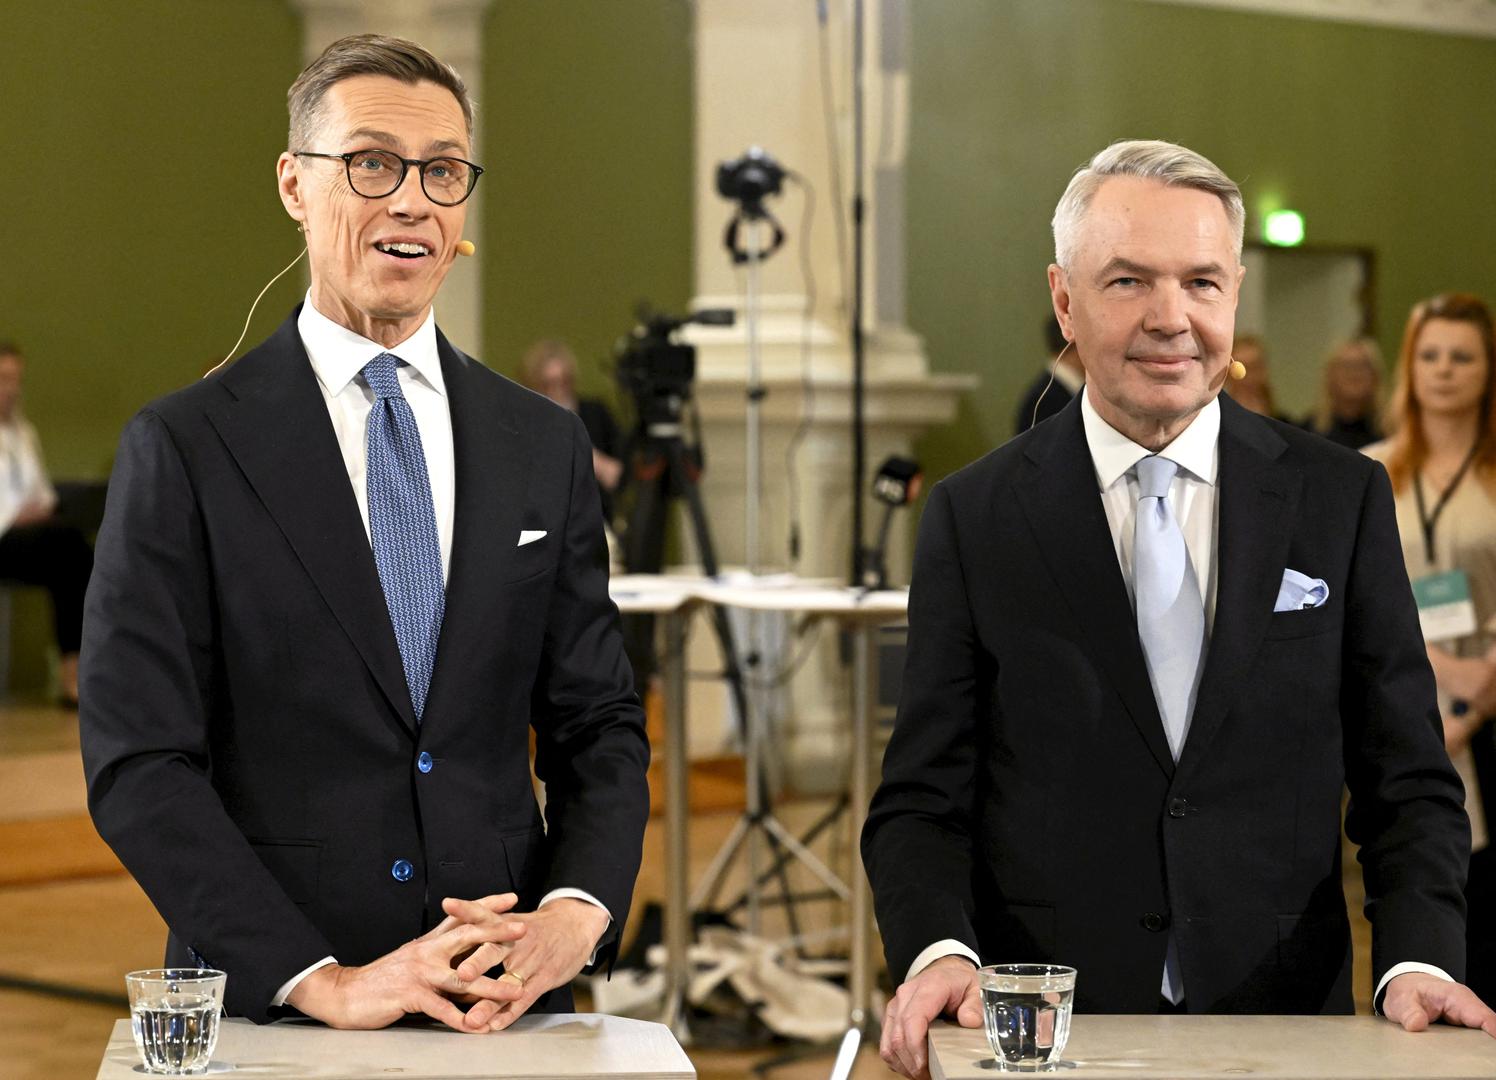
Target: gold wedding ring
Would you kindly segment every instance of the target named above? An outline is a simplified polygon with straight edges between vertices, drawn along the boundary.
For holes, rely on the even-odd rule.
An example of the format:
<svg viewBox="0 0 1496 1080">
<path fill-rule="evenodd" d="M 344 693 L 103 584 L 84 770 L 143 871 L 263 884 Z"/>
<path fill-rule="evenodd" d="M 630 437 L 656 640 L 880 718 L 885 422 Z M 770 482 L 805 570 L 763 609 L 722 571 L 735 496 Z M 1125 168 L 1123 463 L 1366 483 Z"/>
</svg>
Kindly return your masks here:
<svg viewBox="0 0 1496 1080">
<path fill-rule="evenodd" d="M 506 971 L 498 978 L 498 982 L 507 980 L 513 982 L 523 990 L 525 983 L 525 977 L 514 971 Z"/>
</svg>

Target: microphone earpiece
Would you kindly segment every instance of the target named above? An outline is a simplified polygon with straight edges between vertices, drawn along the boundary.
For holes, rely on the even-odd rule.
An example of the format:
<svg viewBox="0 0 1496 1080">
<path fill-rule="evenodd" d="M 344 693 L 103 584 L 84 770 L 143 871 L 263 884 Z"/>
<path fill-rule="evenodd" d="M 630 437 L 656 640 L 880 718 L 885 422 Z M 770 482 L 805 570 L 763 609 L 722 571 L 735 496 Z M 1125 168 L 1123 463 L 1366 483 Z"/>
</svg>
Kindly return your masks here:
<svg viewBox="0 0 1496 1080">
<path fill-rule="evenodd" d="M 465 256 L 473 256 L 476 251 L 476 246 L 472 241 L 464 239 L 458 242 L 455 247 L 456 254 Z"/>
<path fill-rule="evenodd" d="M 1241 362 L 1233 357 L 1230 362 L 1228 370 L 1230 378 L 1237 381 L 1244 379 L 1246 375 L 1246 366 Z"/>
</svg>

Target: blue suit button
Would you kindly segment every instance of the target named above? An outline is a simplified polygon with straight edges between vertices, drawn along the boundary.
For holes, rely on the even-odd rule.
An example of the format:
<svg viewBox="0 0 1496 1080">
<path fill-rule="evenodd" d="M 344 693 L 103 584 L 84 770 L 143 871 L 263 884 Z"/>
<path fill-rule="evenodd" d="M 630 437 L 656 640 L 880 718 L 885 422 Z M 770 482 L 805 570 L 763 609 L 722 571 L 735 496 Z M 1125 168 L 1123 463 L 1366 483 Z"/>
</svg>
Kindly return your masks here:
<svg viewBox="0 0 1496 1080">
<path fill-rule="evenodd" d="M 434 764 L 433 759 L 429 752 L 423 751 L 418 755 L 417 762 L 417 768 L 422 773 L 429 773 L 432 769 Z"/>
<path fill-rule="evenodd" d="M 408 860 L 404 859 L 397 859 L 391 867 L 391 874 L 394 879 L 400 882 L 407 882 L 412 878 L 414 870 L 412 863 Z"/>
</svg>

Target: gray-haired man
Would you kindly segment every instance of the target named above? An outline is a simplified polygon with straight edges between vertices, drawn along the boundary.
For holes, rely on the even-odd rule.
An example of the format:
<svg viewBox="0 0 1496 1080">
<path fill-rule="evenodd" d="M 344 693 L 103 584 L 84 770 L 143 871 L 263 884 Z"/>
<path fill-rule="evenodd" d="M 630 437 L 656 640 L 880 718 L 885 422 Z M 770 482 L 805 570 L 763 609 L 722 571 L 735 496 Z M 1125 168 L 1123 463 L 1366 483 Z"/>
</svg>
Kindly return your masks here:
<svg viewBox="0 0 1496 1080">
<path fill-rule="evenodd" d="M 1103 1012 L 1351 1012 L 1350 948 L 1340 866 L 1340 792 L 1351 789 L 1350 835 L 1362 845 L 1378 999 L 1385 1014 L 1412 1030 L 1440 1018 L 1496 1032 L 1496 1016 L 1457 980 L 1465 963 L 1462 887 L 1470 842 L 1460 783 L 1443 749 L 1433 685 L 1401 556 L 1386 474 L 1358 455 L 1241 409 L 1224 396 L 1240 281 L 1243 210 L 1238 187 L 1202 156 L 1164 142 L 1124 142 L 1106 149 L 1075 175 L 1055 214 L 1056 263 L 1048 269 L 1055 314 L 1086 370 L 1086 389 L 1060 415 L 937 485 L 922 520 L 911 595 L 909 656 L 898 720 L 862 841 L 891 971 L 902 983 L 884 1018 L 883 1057 L 910 1077 L 924 1073 L 926 1025 L 943 1011 L 970 1026 L 980 1022 L 975 963 L 1043 960 L 1077 967 L 1076 1009 Z"/>
</svg>

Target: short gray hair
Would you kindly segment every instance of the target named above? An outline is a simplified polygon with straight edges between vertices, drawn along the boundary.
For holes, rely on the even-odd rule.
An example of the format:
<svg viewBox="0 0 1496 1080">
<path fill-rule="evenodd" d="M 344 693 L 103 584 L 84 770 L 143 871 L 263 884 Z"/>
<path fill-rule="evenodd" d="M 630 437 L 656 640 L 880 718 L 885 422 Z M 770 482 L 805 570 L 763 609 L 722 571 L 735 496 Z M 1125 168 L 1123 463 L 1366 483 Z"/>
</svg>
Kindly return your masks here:
<svg viewBox="0 0 1496 1080">
<path fill-rule="evenodd" d="M 1097 154 L 1074 174 L 1056 208 L 1052 222 L 1056 263 L 1068 271 L 1076 254 L 1076 234 L 1094 196 L 1106 179 L 1116 176 L 1128 176 L 1155 180 L 1169 186 L 1187 187 L 1213 194 L 1221 200 L 1234 238 L 1235 255 L 1240 259 L 1244 233 L 1245 211 L 1240 189 L 1236 183 L 1204 156 L 1177 144 L 1155 140 L 1125 140 L 1114 143 Z"/>
<path fill-rule="evenodd" d="M 451 65 L 440 60 L 419 44 L 405 39 L 374 34 L 345 36 L 329 45 L 297 78 L 287 93 L 289 114 L 288 151 L 304 150 L 324 119 L 323 103 L 327 92 L 336 83 L 355 76 L 369 74 L 387 76 L 407 84 L 429 81 L 450 91 L 461 106 L 469 142 L 473 133 L 474 107 L 463 79 Z"/>
</svg>

